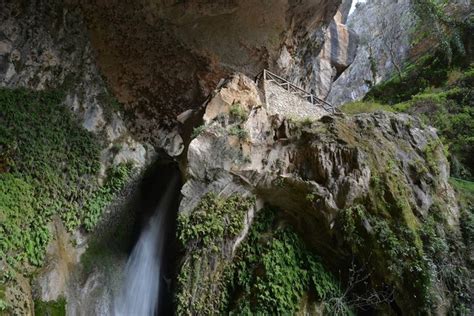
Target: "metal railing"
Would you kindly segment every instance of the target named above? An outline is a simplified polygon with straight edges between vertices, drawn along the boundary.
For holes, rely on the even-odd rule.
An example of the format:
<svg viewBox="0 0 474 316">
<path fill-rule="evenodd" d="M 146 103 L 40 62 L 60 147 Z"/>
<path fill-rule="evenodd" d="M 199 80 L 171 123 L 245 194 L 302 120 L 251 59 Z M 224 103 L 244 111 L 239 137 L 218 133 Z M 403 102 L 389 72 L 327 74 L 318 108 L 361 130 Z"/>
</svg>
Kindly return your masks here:
<svg viewBox="0 0 474 316">
<path fill-rule="evenodd" d="M 265 69 L 255 77 L 257 84 L 262 77 L 264 81 L 272 82 L 283 88 L 289 92 L 293 94 L 297 95 L 314 105 L 322 107 L 325 110 L 331 113 L 335 113 L 335 108 L 331 104 L 324 100 L 323 100 L 299 87 L 285 79 Z"/>
</svg>

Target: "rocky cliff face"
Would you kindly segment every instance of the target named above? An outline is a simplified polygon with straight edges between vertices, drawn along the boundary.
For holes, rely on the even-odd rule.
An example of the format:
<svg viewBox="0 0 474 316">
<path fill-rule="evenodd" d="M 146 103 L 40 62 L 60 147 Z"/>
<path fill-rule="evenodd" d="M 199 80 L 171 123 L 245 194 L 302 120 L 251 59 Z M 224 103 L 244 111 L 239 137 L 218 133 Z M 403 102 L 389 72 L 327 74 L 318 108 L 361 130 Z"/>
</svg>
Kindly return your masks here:
<svg viewBox="0 0 474 316">
<path fill-rule="evenodd" d="M 465 0 L 451 1 L 445 3 L 414 0 L 391 1 L 383 0 L 368 0 L 357 4 L 355 11 L 348 17 L 347 24 L 359 37 L 359 47 L 355 58 L 349 67 L 334 83 L 328 97 L 328 101 L 336 105 L 362 99 L 373 86 L 401 73 L 406 66 L 438 47 L 449 51 L 451 37 L 457 24 L 466 20 L 472 11 L 470 2 Z"/>
<path fill-rule="evenodd" d="M 128 161 L 141 171 L 162 148 L 168 155 L 180 160 L 185 179 L 178 223 L 183 256 L 175 285 L 178 313 L 215 314 L 219 312 L 246 311 L 266 314 L 297 312 L 302 314 L 341 313 L 366 308 L 374 312 L 415 314 L 430 311 L 442 314 L 465 303 L 466 273 L 459 229 L 459 210 L 448 181 L 449 169 L 436 132 L 408 115 L 364 114 L 351 117 L 317 108 L 277 86 L 267 86 L 263 93 L 251 78 L 266 67 L 320 96 L 338 103 L 347 96 L 347 86 L 362 96 L 368 86 L 386 77 L 398 65 L 383 41 L 384 31 L 393 43 L 396 58 L 405 58 L 408 40 L 400 25 L 407 28 L 412 22 L 408 1 L 367 3 L 366 10 L 358 9 L 361 24 L 347 14 L 352 1 L 325 0 L 231 1 L 57 1 L 3 1 L 0 16 L 0 75 L 1 99 L 9 115 L 0 115 L 0 121 L 12 130 L 18 126 L 12 107 L 32 102 L 32 109 L 21 117 L 36 116 L 22 137 L 49 141 L 31 151 L 15 141 L 5 144 L 0 134 L 0 205 L 12 219 L 13 229 L 1 222 L 1 232 L 11 231 L 27 237 L 7 244 L 5 253 L 20 254 L 13 264 L 0 257 L 0 310 L 4 308 L 4 295 L 16 314 L 33 314 L 32 296 L 44 300 L 62 300 L 62 309 L 77 315 L 108 314 L 114 295 L 112 289 L 126 259 L 134 217 L 128 204 L 136 194 L 128 192 L 118 196 L 128 178 Z M 178 121 L 186 126 L 191 115 L 205 123 L 195 129 L 189 144 L 179 132 Z M 63 105 L 74 113 L 74 118 L 51 116 L 40 107 Z M 26 263 L 25 274 L 34 275 L 33 290 L 21 273 L 11 274 L 10 265 Z M 390 14 L 373 28 L 374 18 L 387 3 Z M 50 89 L 63 92 L 53 105 L 48 98 Z M 104 213 L 107 218 L 93 234 L 83 234 L 91 230 Z M 64 137 L 62 118 L 73 126 Z M 369 31 L 375 30 L 376 40 L 363 38 Z M 34 128 L 48 121 L 48 130 Z M 137 183 L 129 183 L 129 190 L 136 190 Z M 245 73 L 221 79 L 236 71 Z M 363 45 L 355 58 L 358 41 Z M 17 104 L 5 104 L 18 97 Z M 21 225 L 15 226 L 21 212 Z"/>
<path fill-rule="evenodd" d="M 130 138 L 122 143 L 128 152 L 135 151 L 140 153 L 138 159 L 143 163 L 146 143 L 165 150 L 174 157 L 182 152 L 182 140 L 176 130 L 176 115 L 188 109 L 198 107 L 221 78 L 235 71 L 240 71 L 254 77 L 264 68 L 269 68 L 325 98 L 333 81 L 353 60 L 357 43 L 355 35 L 343 24 L 347 15 L 348 0 L 337 11 L 341 2 L 336 0 L 306 1 L 302 2 L 284 1 L 266 4 L 249 1 L 204 2 L 142 1 L 131 3 L 101 1 L 97 2 L 55 1 L 46 3 L 6 2 L 2 13 L 1 66 L 3 86 L 39 89 L 65 87 L 71 91 L 67 99 L 68 105 L 83 117 L 85 128 L 96 131 L 107 130 L 110 143 L 131 133 L 141 144 Z M 108 113 L 109 102 L 114 107 L 116 98 L 123 105 L 128 117 L 125 121 Z"/>
<path fill-rule="evenodd" d="M 336 12 L 341 1 L 320 0 L 316 1 L 283 1 L 268 3 L 249 1 L 223 1 L 215 2 L 191 1 L 143 1 L 128 3 L 121 1 L 80 2 L 76 1 L 3 1 L 0 16 L 0 86 L 4 88 L 61 92 L 61 103 L 72 111 L 81 126 L 96 135 L 100 149 L 100 172 L 87 175 L 87 179 L 99 186 L 106 182 L 106 170 L 130 161 L 139 170 L 156 158 L 155 151 L 163 149 L 170 156 L 179 156 L 184 149 L 183 140 L 178 132 L 176 115 L 189 108 L 198 108 L 209 92 L 223 76 L 236 70 L 255 75 L 265 67 L 278 70 L 280 57 L 290 51 L 293 56 L 290 69 L 301 82 L 306 82 L 304 68 L 313 67 L 308 58 L 322 49 L 324 31 Z M 92 287 L 89 293 L 78 292 L 71 293 L 67 285 L 88 242 L 82 233 L 65 232 L 60 219 L 55 217 L 54 224 L 47 226 L 45 234 L 51 242 L 47 252 L 45 268 L 40 271 L 33 289 L 36 298 L 55 300 L 65 295 L 77 301 L 68 305 L 70 311 L 81 312 L 81 306 L 90 305 L 86 312 L 103 306 L 93 304 L 94 289 L 101 284 L 100 275 L 92 273 L 89 278 L 78 280 Z M 31 313 L 33 308 L 28 281 L 19 277 L 13 290 L 18 290 L 24 294 L 11 294 L 17 298 L 18 313 Z M 72 209 L 73 217 L 68 219 L 75 225 L 78 215 L 74 211 L 76 207 L 85 207 L 82 198 L 77 199 L 74 194 L 64 198 L 73 203 L 52 213 L 60 215 Z M 9 153 L 1 146 L 0 163 L 2 175 L 9 170 Z M 77 192 L 85 196 L 91 192 L 81 187 Z M 76 248 L 67 245 L 70 240 L 79 244 Z M 28 274 L 36 268 L 28 267 Z"/>
<path fill-rule="evenodd" d="M 323 99 L 327 98 L 334 82 L 352 63 L 356 56 L 359 38 L 355 31 L 347 25 L 347 20 L 352 1 L 344 1 L 323 35 L 323 44 L 322 48 L 318 54 L 306 54 L 304 59 L 306 65 L 310 64 L 312 67 L 307 67 L 302 77 L 300 67 L 292 67 L 288 69 L 288 61 L 291 57 L 285 54 L 281 56 L 280 62 L 284 74 L 286 70 L 286 76 L 290 78 L 312 93 Z"/>
<path fill-rule="evenodd" d="M 359 3 L 354 12 L 349 16 L 347 24 L 360 36 L 360 42 L 354 62 L 335 82 L 327 100 L 337 105 L 356 100 L 362 99 L 372 86 L 388 78 L 402 68 L 410 53 L 412 35 L 409 30 L 414 29 L 416 18 L 411 0 L 393 1 L 376 0 Z"/>
<path fill-rule="evenodd" d="M 187 181 L 182 189 L 183 199 L 180 208 L 181 238 L 186 250 L 178 279 L 178 309 L 190 314 L 204 312 L 229 311 L 238 306 L 242 294 L 263 304 L 248 307 L 255 312 L 264 305 L 260 300 L 264 295 L 259 289 L 239 288 L 247 244 L 241 246 L 242 240 L 255 238 L 252 224 L 258 228 L 262 223 L 255 219 L 265 205 L 279 210 L 280 224 L 273 228 L 289 225 L 301 236 L 310 250 L 318 253 L 330 271 L 331 267 L 349 267 L 351 259 L 364 266 L 369 276 L 363 279 L 370 284 L 368 291 L 373 294 L 374 289 L 392 289 L 385 301 L 372 302 L 374 305 L 367 307 L 387 313 L 392 308 L 405 314 L 431 309 L 444 314 L 453 299 L 442 276 L 438 279 L 431 277 L 442 272 L 442 265 L 431 260 L 437 260 L 429 250 L 431 242 L 424 231 L 428 224 L 459 238 L 459 209 L 453 191 L 448 183 L 449 169 L 442 146 L 433 128 L 423 127 L 419 121 L 407 115 L 394 115 L 389 113 L 363 114 L 350 117 L 342 115 L 325 116 L 316 121 L 293 121 L 279 115 L 270 115 L 254 83 L 243 75 L 235 75 L 214 95 L 204 116 L 205 123 L 188 148 Z M 327 312 L 336 297 L 311 295 L 312 289 L 304 286 L 295 293 L 296 310 L 323 303 Z M 246 270 L 250 277 L 255 273 L 262 290 L 276 286 L 285 291 L 284 284 L 267 284 L 273 272 L 267 269 L 285 269 L 256 261 Z M 352 298 L 342 298 L 348 308 L 357 310 L 358 305 L 351 300 L 368 294 L 355 288 Z M 222 235 L 213 233 L 212 223 L 235 227 L 235 231 L 224 230 Z M 333 269 L 332 272 L 348 278 L 340 281 L 350 288 L 350 277 L 346 271 Z M 261 235 L 259 250 L 269 242 Z M 277 303 L 265 312 L 276 312 L 279 307 Z M 248 202 L 228 202 L 238 196 Z M 215 109 L 218 103 L 221 110 L 217 116 Z M 225 206 L 223 211 L 212 203 Z M 233 98 L 227 98 L 229 91 L 233 91 Z M 196 233 L 186 233 L 196 227 Z M 303 298 L 310 295 L 309 303 Z M 273 297 L 278 301 L 278 292 Z"/>
<path fill-rule="evenodd" d="M 36 90 L 44 90 L 53 89 L 64 90 L 66 94 L 64 102 L 80 119 L 84 128 L 97 134 L 104 134 L 105 140 L 103 155 L 103 171 L 109 165 L 131 160 L 142 166 L 153 152 L 151 148 L 145 149 L 146 145 L 136 142 L 127 129 L 123 117 L 118 110 L 119 106 L 114 97 L 107 89 L 106 85 L 98 71 L 81 12 L 76 6 L 66 5 L 59 1 L 30 3 L 26 1 L 8 1 L 2 5 L 0 16 L 0 86 L 12 88 L 24 88 Z M 118 152 L 110 150 L 114 148 L 122 148 Z"/>
<path fill-rule="evenodd" d="M 176 125 L 176 116 L 183 111 L 200 106 L 210 92 L 217 84 L 221 78 L 235 71 L 240 71 L 251 77 L 255 76 L 265 68 L 287 76 L 310 90 L 322 84 L 326 87 L 321 93 L 324 97 L 336 73 L 333 68 L 338 67 L 338 73 L 352 61 L 355 45 L 352 40 L 355 36 L 342 25 L 341 18 L 332 21 L 341 2 L 336 0 L 319 0 L 263 2 L 249 0 L 245 1 L 217 1 L 212 2 L 194 1 L 141 1 L 130 3 L 102 1 L 83 5 L 93 45 L 97 54 L 99 66 L 120 102 L 125 103 L 125 108 L 133 118 L 132 131 L 142 139 L 156 143 L 157 134 L 156 123 L 169 129 Z M 320 52 L 329 35 L 325 37 L 326 29 L 331 22 L 332 44 L 342 43 L 338 47 L 326 48 L 322 58 L 324 66 L 315 63 L 314 59 Z M 325 72 L 323 80 L 319 78 L 319 71 Z"/>
</svg>

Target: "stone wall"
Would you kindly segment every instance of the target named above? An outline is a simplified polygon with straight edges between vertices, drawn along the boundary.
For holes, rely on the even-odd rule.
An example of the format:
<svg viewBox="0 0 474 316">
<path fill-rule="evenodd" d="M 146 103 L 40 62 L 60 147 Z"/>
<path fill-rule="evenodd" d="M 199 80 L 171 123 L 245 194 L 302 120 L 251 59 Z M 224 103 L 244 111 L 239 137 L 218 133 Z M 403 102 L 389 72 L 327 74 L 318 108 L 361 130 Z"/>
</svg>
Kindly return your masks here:
<svg viewBox="0 0 474 316">
<path fill-rule="evenodd" d="M 329 113 L 321 107 L 313 104 L 307 101 L 303 98 L 286 90 L 282 87 L 270 81 L 264 81 L 263 84 L 264 95 L 268 112 L 272 114 L 279 114 L 288 118 L 299 120 L 307 118 L 316 120 Z"/>
</svg>

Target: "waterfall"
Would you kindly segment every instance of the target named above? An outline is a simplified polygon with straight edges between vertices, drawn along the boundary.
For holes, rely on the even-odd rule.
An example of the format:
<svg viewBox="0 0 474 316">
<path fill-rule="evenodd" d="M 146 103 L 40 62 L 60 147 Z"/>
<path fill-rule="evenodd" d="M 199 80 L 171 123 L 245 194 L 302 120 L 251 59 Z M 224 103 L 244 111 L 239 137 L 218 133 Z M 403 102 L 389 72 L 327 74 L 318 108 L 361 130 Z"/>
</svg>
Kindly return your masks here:
<svg viewBox="0 0 474 316">
<path fill-rule="evenodd" d="M 160 293 L 160 283 L 162 280 L 161 271 L 163 255 L 164 240 L 166 236 L 166 230 L 167 218 L 170 206 L 178 181 L 177 177 L 174 177 L 166 190 L 149 222 L 143 230 L 126 264 L 124 281 L 122 287 L 120 295 L 115 299 L 114 306 L 114 315 L 119 316 L 151 316 L 155 315 L 158 308 Z"/>
</svg>

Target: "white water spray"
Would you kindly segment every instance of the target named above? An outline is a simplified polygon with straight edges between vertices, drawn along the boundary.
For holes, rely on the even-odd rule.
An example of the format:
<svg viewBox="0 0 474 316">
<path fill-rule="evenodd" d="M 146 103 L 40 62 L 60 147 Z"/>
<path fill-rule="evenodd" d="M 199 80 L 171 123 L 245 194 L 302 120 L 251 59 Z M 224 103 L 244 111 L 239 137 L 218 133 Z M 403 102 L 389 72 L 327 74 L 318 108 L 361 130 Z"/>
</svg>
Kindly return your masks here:
<svg viewBox="0 0 474 316">
<path fill-rule="evenodd" d="M 161 274 L 161 260 L 163 257 L 163 250 L 166 226 L 171 200 L 178 181 L 176 176 L 171 182 L 149 222 L 143 230 L 138 241 L 133 250 L 128 260 L 125 270 L 125 277 L 120 295 L 115 299 L 114 306 L 114 316 L 152 316 L 156 314 L 159 302 Z"/>
</svg>

